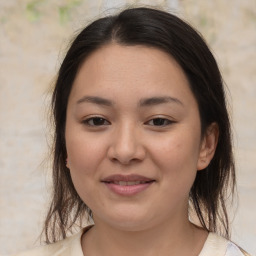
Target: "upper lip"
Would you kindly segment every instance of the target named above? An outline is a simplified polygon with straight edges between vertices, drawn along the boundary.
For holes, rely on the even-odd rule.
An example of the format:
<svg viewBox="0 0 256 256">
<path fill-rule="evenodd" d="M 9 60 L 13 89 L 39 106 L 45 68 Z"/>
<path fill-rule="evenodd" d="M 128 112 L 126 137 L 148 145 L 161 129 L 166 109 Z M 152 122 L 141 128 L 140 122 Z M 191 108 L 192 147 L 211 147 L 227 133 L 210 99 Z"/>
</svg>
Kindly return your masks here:
<svg viewBox="0 0 256 256">
<path fill-rule="evenodd" d="M 112 175 L 108 176 L 100 181 L 105 182 L 115 182 L 124 181 L 128 182 L 133 181 L 141 181 L 146 182 L 153 181 L 155 180 L 144 176 L 133 174 L 127 175 L 115 174 L 117 175 Z"/>
</svg>

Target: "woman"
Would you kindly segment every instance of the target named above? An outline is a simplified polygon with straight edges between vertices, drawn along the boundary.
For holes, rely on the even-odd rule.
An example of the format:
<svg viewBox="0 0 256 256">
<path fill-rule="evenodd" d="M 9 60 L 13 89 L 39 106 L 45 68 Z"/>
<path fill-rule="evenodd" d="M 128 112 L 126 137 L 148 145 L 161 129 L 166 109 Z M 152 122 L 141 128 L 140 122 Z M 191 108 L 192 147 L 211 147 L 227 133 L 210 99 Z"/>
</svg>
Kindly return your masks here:
<svg viewBox="0 0 256 256">
<path fill-rule="evenodd" d="M 60 68 L 52 100 L 55 130 L 53 172 L 54 190 L 52 202 L 45 223 L 45 232 L 47 245 L 20 255 L 74 255 L 78 256 L 137 255 L 189 255 L 212 256 L 247 255 L 244 251 L 229 240 L 229 223 L 225 204 L 227 191 L 233 193 L 235 184 L 235 172 L 232 151 L 229 119 L 226 107 L 222 79 L 215 60 L 205 42 L 193 28 L 175 16 L 159 10 L 144 8 L 126 9 L 116 16 L 111 16 L 97 20 L 85 28 L 74 40 Z M 83 229 L 77 234 L 66 239 L 67 233 L 73 230 L 75 225 L 82 226 L 86 216 L 93 219 L 94 224 Z"/>
</svg>

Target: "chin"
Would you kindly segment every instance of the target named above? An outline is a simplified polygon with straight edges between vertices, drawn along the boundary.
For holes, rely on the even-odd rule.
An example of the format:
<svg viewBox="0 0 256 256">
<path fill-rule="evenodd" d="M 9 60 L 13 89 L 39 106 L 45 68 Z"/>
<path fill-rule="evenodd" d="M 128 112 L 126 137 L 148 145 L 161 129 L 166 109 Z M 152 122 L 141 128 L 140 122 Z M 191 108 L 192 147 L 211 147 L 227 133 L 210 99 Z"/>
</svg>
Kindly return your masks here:
<svg viewBox="0 0 256 256">
<path fill-rule="evenodd" d="M 96 225 L 98 220 L 98 222 L 104 222 L 108 225 L 114 228 L 125 231 L 133 231 L 133 232 L 137 231 L 141 231 L 148 228 L 152 225 L 152 216 L 149 216 L 149 212 L 143 212 L 127 210 L 122 210 L 117 211 L 114 210 L 113 212 L 103 216 L 98 216 L 95 220 Z"/>
</svg>

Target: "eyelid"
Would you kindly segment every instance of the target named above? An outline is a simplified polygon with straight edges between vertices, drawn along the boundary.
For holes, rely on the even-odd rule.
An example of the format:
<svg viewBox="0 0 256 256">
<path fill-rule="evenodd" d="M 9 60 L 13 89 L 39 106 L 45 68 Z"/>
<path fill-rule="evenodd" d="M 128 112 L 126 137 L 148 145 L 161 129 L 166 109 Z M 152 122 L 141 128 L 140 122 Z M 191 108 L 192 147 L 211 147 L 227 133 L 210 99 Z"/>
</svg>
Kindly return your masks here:
<svg viewBox="0 0 256 256">
<path fill-rule="evenodd" d="M 84 124 L 90 127 L 100 127 L 112 124 L 107 120 L 107 119 L 101 116 L 96 115 L 94 116 L 87 117 L 82 120 L 82 124 Z M 94 119 L 98 119 L 96 118 L 104 120 L 104 124 L 106 122 L 108 122 L 108 124 L 94 125 L 89 124 L 88 122 Z"/>
<path fill-rule="evenodd" d="M 99 115 L 94 115 L 96 116 L 91 116 L 84 118 L 81 122 L 81 123 L 90 127 L 100 127 L 112 124 L 107 120 L 107 119 Z M 161 116 L 154 116 L 156 117 L 152 117 L 147 121 L 144 124 L 155 127 L 164 127 L 172 125 L 172 124 L 178 122 L 170 118 L 169 118 Z M 102 119 L 103 123 L 103 124 L 96 125 L 90 124 L 88 123 L 92 120 L 94 120 L 95 119 Z M 148 123 L 158 119 L 158 120 L 162 120 L 166 123 L 167 121 L 167 124 L 163 124 L 158 125 L 150 124 Z M 106 123 L 107 121 L 107 125 Z"/>
<path fill-rule="evenodd" d="M 176 121 L 169 118 L 160 116 L 155 116 L 157 117 L 152 117 L 151 119 L 144 123 L 147 124 L 151 121 L 158 119 L 163 120 L 166 122 L 166 120 L 168 124 L 162 125 L 155 125 L 153 124 L 149 126 L 160 127 L 164 127 L 174 124 L 172 123 L 176 123 Z"/>
</svg>

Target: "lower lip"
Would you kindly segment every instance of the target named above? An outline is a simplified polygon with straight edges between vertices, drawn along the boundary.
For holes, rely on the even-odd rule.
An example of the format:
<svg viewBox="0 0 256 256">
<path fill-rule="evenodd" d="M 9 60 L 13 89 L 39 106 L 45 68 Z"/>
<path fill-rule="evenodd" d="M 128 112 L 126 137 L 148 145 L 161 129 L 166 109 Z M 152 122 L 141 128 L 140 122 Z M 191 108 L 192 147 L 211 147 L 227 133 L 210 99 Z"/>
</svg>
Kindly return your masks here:
<svg viewBox="0 0 256 256">
<path fill-rule="evenodd" d="M 111 191 L 119 195 L 126 196 L 132 196 L 137 194 L 145 190 L 155 182 L 149 182 L 151 183 L 146 183 L 134 185 L 122 186 L 117 184 L 111 183 L 104 183 Z"/>
</svg>

